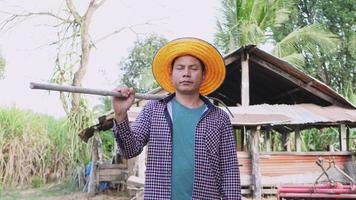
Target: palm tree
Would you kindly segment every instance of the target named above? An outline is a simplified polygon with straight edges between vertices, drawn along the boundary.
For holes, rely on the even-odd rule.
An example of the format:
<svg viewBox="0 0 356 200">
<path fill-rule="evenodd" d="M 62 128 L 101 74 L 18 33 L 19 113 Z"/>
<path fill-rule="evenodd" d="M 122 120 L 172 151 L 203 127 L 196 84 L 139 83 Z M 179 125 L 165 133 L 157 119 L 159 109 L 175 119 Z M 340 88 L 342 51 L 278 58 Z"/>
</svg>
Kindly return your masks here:
<svg viewBox="0 0 356 200">
<path fill-rule="evenodd" d="M 295 2 L 290 0 L 223 0 L 222 10 L 223 16 L 223 20 L 217 22 L 218 31 L 216 34 L 215 43 L 222 52 L 227 53 L 238 47 L 250 44 L 260 46 L 267 43 L 272 43 L 274 46 L 272 53 L 276 56 L 289 62 L 297 66 L 303 66 L 306 55 L 313 55 L 317 53 L 329 52 L 335 50 L 338 44 L 337 36 L 331 33 L 318 24 L 313 24 L 302 27 L 295 27 L 293 32 L 289 33 L 286 37 L 277 42 L 273 36 L 275 28 L 287 23 Z"/>
</svg>

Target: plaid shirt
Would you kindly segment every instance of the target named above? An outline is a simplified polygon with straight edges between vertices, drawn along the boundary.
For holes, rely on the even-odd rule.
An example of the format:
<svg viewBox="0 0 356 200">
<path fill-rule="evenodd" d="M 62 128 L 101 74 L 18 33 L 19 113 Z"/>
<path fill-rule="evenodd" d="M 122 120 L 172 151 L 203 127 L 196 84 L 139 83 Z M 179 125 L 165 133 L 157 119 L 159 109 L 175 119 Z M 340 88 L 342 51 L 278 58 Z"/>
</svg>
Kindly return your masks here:
<svg viewBox="0 0 356 200">
<path fill-rule="evenodd" d="M 207 200 L 221 199 L 228 200 L 241 200 L 240 175 L 238 165 L 235 142 L 231 123 L 227 113 L 211 104 L 205 97 L 200 97 L 208 105 L 196 127 L 194 181 L 192 199 Z M 172 156 L 172 123 L 169 102 L 174 96 L 174 94 L 164 99 L 147 103 L 130 129 L 128 119 L 120 123 L 114 123 L 113 130 L 121 153 L 124 157 L 129 158 L 135 157 L 142 151 L 144 146 L 148 143 L 148 152 L 145 183 L 144 199 L 149 200 L 167 200 L 171 199 L 171 178 Z"/>
</svg>

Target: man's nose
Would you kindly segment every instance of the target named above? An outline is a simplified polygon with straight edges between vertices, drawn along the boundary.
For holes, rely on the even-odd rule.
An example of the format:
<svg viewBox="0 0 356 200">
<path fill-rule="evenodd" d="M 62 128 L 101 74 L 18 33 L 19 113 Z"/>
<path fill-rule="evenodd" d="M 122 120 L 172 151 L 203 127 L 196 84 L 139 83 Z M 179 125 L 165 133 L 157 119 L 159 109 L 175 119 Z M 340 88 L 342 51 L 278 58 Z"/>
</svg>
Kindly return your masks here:
<svg viewBox="0 0 356 200">
<path fill-rule="evenodd" d="M 190 77 L 191 75 L 190 69 L 189 68 L 185 68 L 183 72 L 183 77 Z"/>
</svg>

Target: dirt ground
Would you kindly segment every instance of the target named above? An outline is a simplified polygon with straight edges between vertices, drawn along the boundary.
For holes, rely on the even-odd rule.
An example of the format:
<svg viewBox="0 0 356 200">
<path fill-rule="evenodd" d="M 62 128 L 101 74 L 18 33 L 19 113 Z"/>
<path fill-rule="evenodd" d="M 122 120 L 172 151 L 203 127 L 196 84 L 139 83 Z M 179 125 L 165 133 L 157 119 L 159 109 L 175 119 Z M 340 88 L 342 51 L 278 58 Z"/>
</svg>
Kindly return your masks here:
<svg viewBox="0 0 356 200">
<path fill-rule="evenodd" d="M 129 198 L 127 197 L 120 197 L 111 195 L 101 194 L 97 195 L 93 197 L 89 197 L 87 194 L 83 193 L 73 193 L 75 194 L 66 195 L 62 196 L 52 197 L 45 198 L 45 200 L 129 200 Z"/>
<path fill-rule="evenodd" d="M 0 199 L 3 200 L 130 200 L 130 198 L 128 197 L 120 196 L 116 194 L 98 194 L 94 196 L 89 196 L 88 193 L 78 192 L 69 193 L 65 194 L 48 194 L 44 195 L 40 194 L 34 190 L 29 190 L 25 191 L 19 192 L 15 195 L 7 195 L 1 196 L 0 194 Z"/>
<path fill-rule="evenodd" d="M 68 195 L 55 197 L 47 198 L 45 199 L 48 200 L 129 200 L 129 198 L 125 197 L 120 197 L 103 194 L 100 194 L 94 197 L 87 197 L 89 196 L 87 194 L 79 193 L 76 194 Z M 267 198 L 263 198 L 263 200 L 274 200 L 277 198 L 273 197 L 269 197 Z M 253 200 L 250 198 L 243 198 L 243 200 Z"/>
<path fill-rule="evenodd" d="M 88 193 L 80 192 L 67 191 L 60 186 L 46 186 L 46 187 L 34 189 L 26 189 L 10 191 L 7 191 L 4 193 L 2 195 L 0 190 L 0 199 L 3 200 L 131 200 L 128 196 L 128 192 L 119 193 L 116 191 L 106 191 L 90 197 Z M 276 199 L 276 197 L 267 197 L 262 200 L 272 200 Z M 132 198 L 132 200 L 139 200 L 143 200 L 142 196 L 138 196 L 138 198 Z M 250 198 L 245 198 L 244 196 L 243 200 L 253 200 Z"/>
<path fill-rule="evenodd" d="M 94 196 L 88 196 L 90 194 L 79 191 L 69 190 L 62 185 L 50 185 L 39 188 L 21 189 L 8 190 L 2 191 L 0 189 L 0 200 L 130 200 L 128 192 L 123 192 L 119 193 L 116 191 L 111 191 L 109 190 L 98 194 Z"/>
<path fill-rule="evenodd" d="M 120 197 L 107 194 L 101 194 L 97 195 L 94 197 L 90 197 L 86 194 L 82 193 L 77 193 L 75 194 L 74 194 L 62 196 L 47 198 L 45 199 L 48 200 L 130 200 L 129 198 L 125 197 Z M 277 198 L 275 197 L 266 197 L 261 200 L 274 200 Z M 252 200 L 252 198 L 246 198 L 244 197 L 241 199 L 246 200 Z M 134 199 L 137 200 L 143 200 L 143 198 L 139 199 Z"/>
</svg>

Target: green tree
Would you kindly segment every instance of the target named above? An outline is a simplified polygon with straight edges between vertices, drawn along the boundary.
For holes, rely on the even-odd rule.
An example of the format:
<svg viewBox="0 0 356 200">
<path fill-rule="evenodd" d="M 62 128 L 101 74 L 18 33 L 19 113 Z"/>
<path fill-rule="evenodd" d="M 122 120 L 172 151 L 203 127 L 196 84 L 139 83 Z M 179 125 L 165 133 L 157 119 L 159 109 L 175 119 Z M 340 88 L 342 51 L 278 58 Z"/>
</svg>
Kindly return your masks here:
<svg viewBox="0 0 356 200">
<path fill-rule="evenodd" d="M 340 43 L 336 51 L 332 54 L 325 54 L 318 57 L 309 57 L 305 67 L 309 74 L 310 74 L 326 83 L 341 93 L 351 102 L 355 105 L 356 103 L 356 66 L 356 53 L 355 49 L 356 45 L 356 22 L 356 0 L 300 0 L 298 3 L 296 15 L 293 15 L 294 20 L 298 26 L 302 26 L 312 23 L 319 23 L 324 25 L 332 32 L 337 35 L 341 42 Z M 327 144 L 329 142 L 326 138 L 320 137 L 320 133 L 311 132 L 305 135 L 306 138 L 318 138 L 319 142 L 315 141 L 316 145 L 320 143 Z M 355 152 L 356 140 L 350 140 L 350 150 Z M 356 131 L 351 129 L 350 134 L 350 138 L 355 138 L 356 134 Z M 335 131 L 334 138 L 338 138 L 337 130 Z M 334 147 L 338 148 L 338 141 Z"/>
<path fill-rule="evenodd" d="M 215 36 L 215 43 L 225 54 L 241 46 L 251 44 L 264 44 L 268 38 L 268 32 L 271 27 L 276 27 L 280 26 L 288 20 L 288 18 L 292 4 L 288 1 L 282 0 L 274 0 L 270 1 L 262 0 L 222 0 L 222 18 L 217 24 L 218 31 Z"/>
<path fill-rule="evenodd" d="M 343 94 L 346 95 L 349 85 L 351 85 L 353 90 L 356 90 L 356 68 L 354 67 L 356 64 L 356 53 L 355 49 L 356 45 L 356 25 L 355 21 L 356 17 L 356 0 L 299 0 L 297 5 L 295 8 L 295 14 L 292 15 L 292 21 L 295 26 L 304 26 L 317 23 L 322 24 L 326 27 L 339 38 L 340 44 L 334 53 L 330 54 L 331 53 L 320 52 L 318 56 L 311 56 L 307 57 L 308 62 L 306 64 L 305 69 L 312 75 L 326 83 Z"/>
<path fill-rule="evenodd" d="M 285 0 L 224 0 L 222 8 L 223 15 L 223 19 L 217 23 L 218 30 L 215 41 L 216 44 L 225 54 L 241 46 L 250 44 L 261 45 L 268 43 L 273 43 L 275 47 L 273 53 L 277 56 L 285 60 L 298 66 L 303 66 L 306 55 L 314 55 L 316 48 L 320 52 L 329 52 L 336 48 L 338 43 L 337 37 L 325 29 L 322 25 L 312 24 L 305 26 L 289 26 L 291 32 L 282 36 L 281 38 L 281 34 L 274 31 L 288 23 L 290 16 L 294 9 L 295 1 Z M 273 37 L 276 35 L 280 37 Z"/>
<path fill-rule="evenodd" d="M 141 92 L 145 93 L 159 86 L 154 79 L 151 70 L 151 65 L 156 52 L 166 43 L 167 43 L 167 39 L 157 35 L 153 34 L 142 40 L 139 40 L 134 43 L 134 46 L 130 52 L 129 56 L 123 60 L 120 64 L 121 68 L 124 72 L 122 80 L 121 80 L 124 85 L 134 88 L 137 92 Z"/>
</svg>

